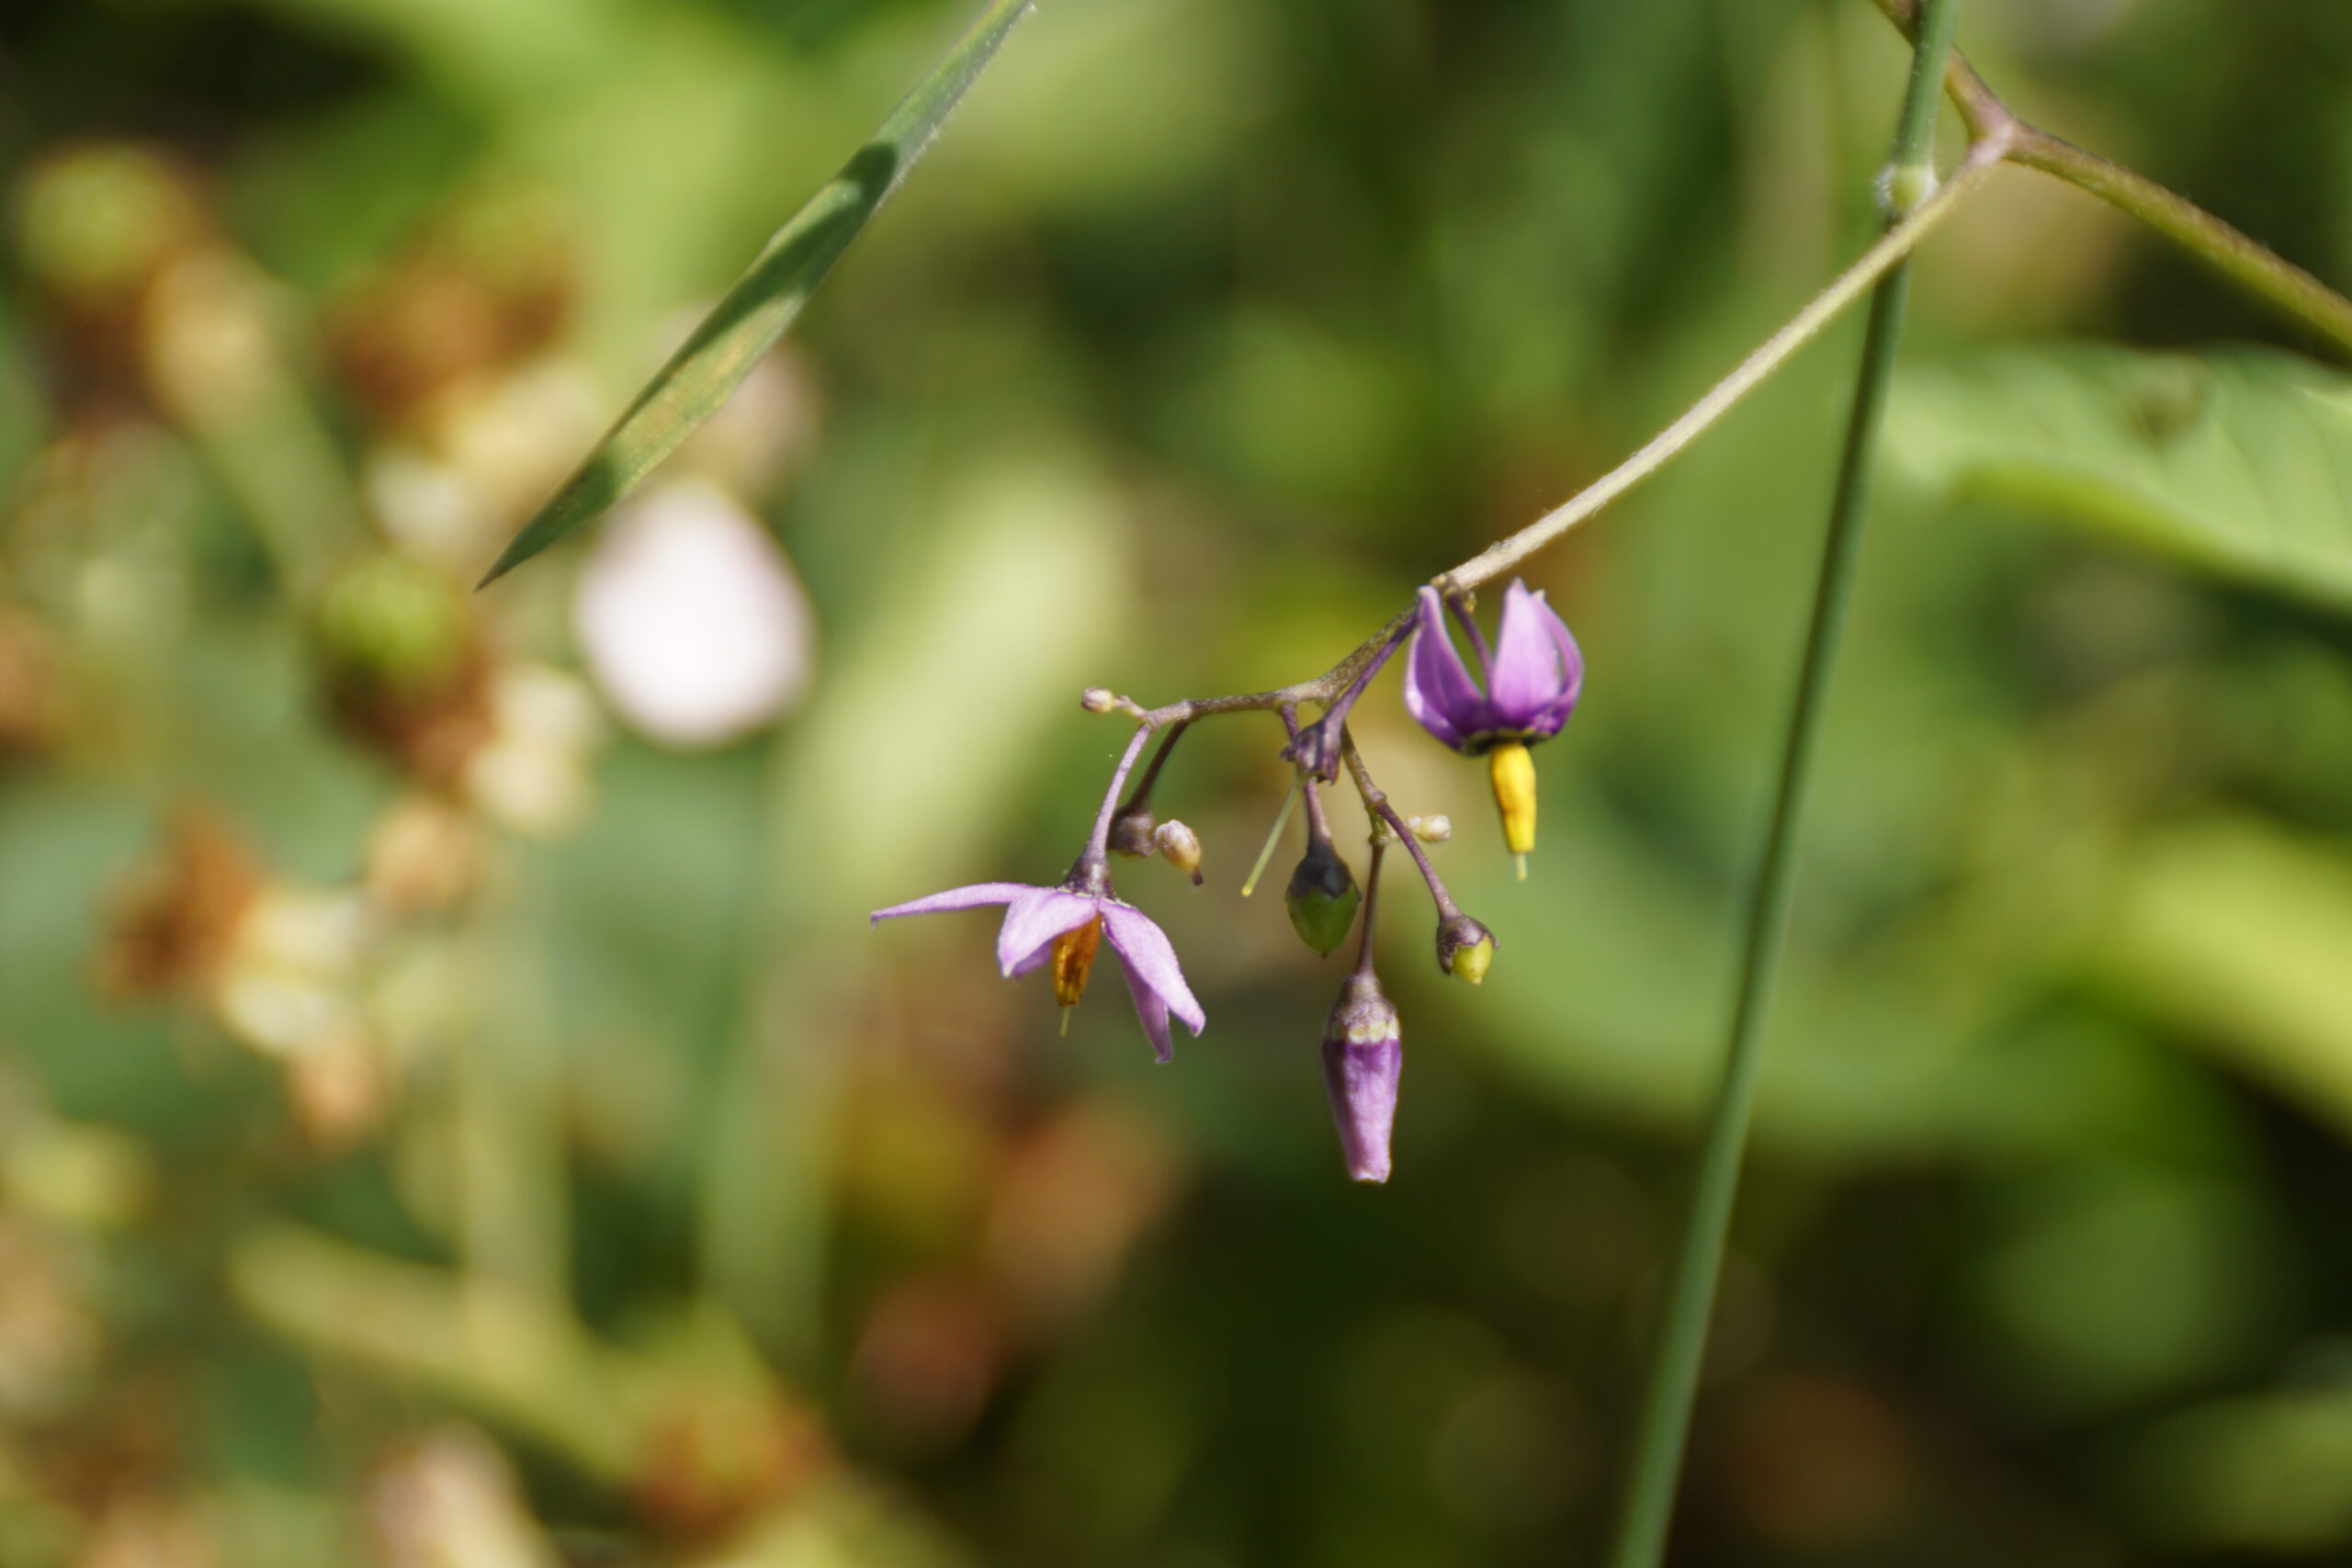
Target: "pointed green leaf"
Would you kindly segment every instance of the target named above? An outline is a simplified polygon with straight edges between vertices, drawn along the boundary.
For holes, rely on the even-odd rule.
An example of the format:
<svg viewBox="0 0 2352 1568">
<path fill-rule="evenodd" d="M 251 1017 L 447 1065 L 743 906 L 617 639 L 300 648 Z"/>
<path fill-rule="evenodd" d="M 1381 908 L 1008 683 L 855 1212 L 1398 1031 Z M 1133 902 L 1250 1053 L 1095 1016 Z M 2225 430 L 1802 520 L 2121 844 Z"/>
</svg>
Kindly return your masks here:
<svg viewBox="0 0 2352 1568">
<path fill-rule="evenodd" d="M 1900 381 L 1889 428 L 1889 451 L 1903 467 L 1935 485 L 1992 498 L 2041 516 L 2103 531 L 2222 576 L 2283 591 L 2338 609 L 2352 609 L 2352 379 L 2288 353 L 2249 348 L 2191 355 L 2086 344 L 1998 350 L 1908 371 Z"/>
<path fill-rule="evenodd" d="M 941 64 L 901 102 L 876 134 L 772 239 L 748 269 L 643 389 L 576 471 L 515 536 L 482 580 L 484 586 L 606 511 L 712 415 L 789 326 L 801 306 L 922 153 L 962 96 L 1033 0 L 992 0 Z"/>
</svg>

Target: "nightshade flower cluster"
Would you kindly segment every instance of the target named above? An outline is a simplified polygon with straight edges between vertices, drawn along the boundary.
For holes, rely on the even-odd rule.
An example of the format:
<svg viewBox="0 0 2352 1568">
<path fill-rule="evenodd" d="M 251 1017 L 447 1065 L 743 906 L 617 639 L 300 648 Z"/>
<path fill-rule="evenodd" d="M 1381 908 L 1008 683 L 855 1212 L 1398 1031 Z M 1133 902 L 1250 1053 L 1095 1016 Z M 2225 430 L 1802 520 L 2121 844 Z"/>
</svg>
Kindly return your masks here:
<svg viewBox="0 0 2352 1568">
<path fill-rule="evenodd" d="M 1112 778 L 1085 847 L 1062 881 L 1046 886 L 997 882 L 966 886 L 875 911 L 870 920 L 1001 905 L 997 962 L 1007 979 L 1046 969 L 1064 1019 L 1080 998 L 1104 941 L 1118 959 L 1141 1025 L 1159 1061 L 1171 1059 L 1170 1017 L 1182 1021 L 1197 1038 L 1206 1020 L 1159 925 L 1113 891 L 1110 857 L 1162 857 L 1198 885 L 1203 881 L 1200 837 L 1179 820 L 1159 821 L 1150 802 L 1162 766 L 1191 723 L 1226 712 L 1275 710 L 1283 721 L 1296 782 L 1266 846 L 1270 855 L 1295 801 L 1306 804 L 1306 849 L 1289 879 L 1284 903 L 1295 929 L 1311 950 L 1327 956 L 1360 928 L 1358 956 L 1328 1018 L 1320 1046 L 1325 1084 L 1348 1175 L 1356 1181 L 1385 1182 L 1403 1062 L 1401 1021 L 1374 971 L 1374 933 L 1381 863 L 1389 845 L 1401 845 L 1414 862 L 1436 910 L 1435 957 L 1442 972 L 1477 986 L 1487 976 L 1497 945 L 1493 931 L 1457 906 L 1422 846 L 1451 838 L 1446 817 L 1403 817 L 1374 782 L 1345 726 L 1349 710 L 1390 655 L 1408 645 L 1404 694 L 1409 714 L 1434 738 L 1464 755 L 1487 757 L 1507 841 L 1522 875 L 1534 836 L 1535 783 L 1530 748 L 1558 734 L 1579 699 L 1584 660 L 1568 628 L 1540 594 L 1514 581 L 1507 591 L 1496 645 L 1491 650 L 1463 604 L 1423 587 L 1416 616 L 1320 681 L 1248 696 L 1182 703 L 1151 711 L 1099 687 L 1083 694 L 1090 712 L 1127 712 L 1139 725 Z M 1370 863 L 1362 886 L 1334 842 L 1319 793 L 1345 765 L 1373 822 Z M 1448 632 L 1448 609 L 1461 623 L 1478 658 L 1475 678 Z M 1161 742 L 1129 796 L 1120 796 L 1144 747 L 1156 733 Z M 1304 729 L 1295 715 L 1300 700 L 1323 703 L 1325 713 Z M 1240 891 L 1248 897 L 1268 856 L 1262 855 Z"/>
</svg>

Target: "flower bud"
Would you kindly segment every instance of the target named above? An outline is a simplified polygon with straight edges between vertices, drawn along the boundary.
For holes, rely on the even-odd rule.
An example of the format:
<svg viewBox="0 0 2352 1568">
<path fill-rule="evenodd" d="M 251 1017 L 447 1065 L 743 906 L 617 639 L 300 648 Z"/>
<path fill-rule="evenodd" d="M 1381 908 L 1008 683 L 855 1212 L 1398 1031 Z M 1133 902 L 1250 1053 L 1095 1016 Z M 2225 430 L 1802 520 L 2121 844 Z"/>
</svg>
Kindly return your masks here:
<svg viewBox="0 0 2352 1568">
<path fill-rule="evenodd" d="M 1116 695 L 1107 688 L 1093 687 L 1085 689 L 1081 694 L 1081 705 L 1087 712 L 1099 714 L 1112 711 L 1116 705 Z"/>
<path fill-rule="evenodd" d="M 1480 922 L 1459 912 L 1440 923 L 1436 940 L 1438 964 L 1442 971 L 1476 985 L 1481 984 L 1490 965 L 1496 943 L 1492 932 Z"/>
<path fill-rule="evenodd" d="M 1327 1021 L 1322 1048 L 1326 1087 L 1350 1178 L 1360 1182 L 1385 1182 L 1391 1168 L 1390 1145 L 1402 1065 L 1399 1017 L 1374 975 L 1363 973 L 1349 977 Z"/>
<path fill-rule="evenodd" d="M 1344 941 L 1363 898 L 1351 870 L 1327 840 L 1314 841 L 1295 869 L 1286 890 L 1285 902 L 1293 924 L 1302 940 L 1318 953 L 1327 955 Z"/>
<path fill-rule="evenodd" d="M 1158 852 L 1156 818 L 1147 804 L 1136 802 L 1120 812 L 1112 822 L 1107 839 L 1108 847 L 1114 852 L 1131 858 L 1145 858 Z"/>
<path fill-rule="evenodd" d="M 1171 865 L 1190 876 L 1195 886 L 1202 885 L 1204 878 L 1201 870 L 1203 849 L 1197 835 L 1187 824 L 1172 819 L 1158 826 L 1153 836 L 1156 846 Z"/>
<path fill-rule="evenodd" d="M 1448 840 L 1453 831 L 1450 818 L 1442 813 L 1408 818 L 1405 824 L 1415 839 L 1423 843 L 1437 843 Z"/>
<path fill-rule="evenodd" d="M 346 570 L 330 584 L 318 613 L 318 636 L 335 669 L 350 682 L 371 691 L 410 693 L 436 686 L 455 673 L 466 659 L 469 637 L 463 604 L 452 583 L 435 569 L 405 556 L 387 551 Z"/>
</svg>

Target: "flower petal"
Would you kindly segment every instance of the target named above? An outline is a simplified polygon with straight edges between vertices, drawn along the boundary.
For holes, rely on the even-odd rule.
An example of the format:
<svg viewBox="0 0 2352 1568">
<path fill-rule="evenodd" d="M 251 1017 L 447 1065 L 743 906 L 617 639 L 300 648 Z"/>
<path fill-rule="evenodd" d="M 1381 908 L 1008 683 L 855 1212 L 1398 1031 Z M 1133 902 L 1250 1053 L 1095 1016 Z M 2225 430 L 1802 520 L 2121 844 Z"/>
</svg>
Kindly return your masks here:
<svg viewBox="0 0 2352 1568">
<path fill-rule="evenodd" d="M 1575 709 L 1579 697 L 1586 667 L 1579 647 L 1565 621 L 1552 611 L 1541 593 L 1536 595 L 1537 607 L 1542 613 L 1542 625 L 1557 648 L 1562 662 L 1564 676 L 1561 694 L 1546 705 L 1544 719 L 1548 733 L 1556 733 Z"/>
<path fill-rule="evenodd" d="M 1154 921 L 1133 907 L 1107 900 L 1101 906 L 1109 939 L 1124 963 L 1132 982 L 1148 987 L 1197 1036 L 1204 1026 L 1204 1013 L 1185 982 L 1170 942 Z"/>
<path fill-rule="evenodd" d="M 1153 1045 L 1156 1061 L 1165 1063 L 1172 1059 L 1172 1045 L 1169 1025 L 1169 1008 L 1159 993 L 1143 980 L 1133 967 L 1123 961 L 1121 968 L 1146 1034 Z"/>
<path fill-rule="evenodd" d="M 1008 904 L 1035 889 L 1027 885 L 1006 883 L 984 883 L 952 889 L 870 913 L 869 925 L 885 919 L 947 911 L 984 906 Z"/>
<path fill-rule="evenodd" d="M 999 935 L 998 956 L 1002 973 L 1009 978 L 1031 972 L 1055 939 L 1093 919 L 1104 907 L 1097 900 L 1057 886 L 1026 888 L 1010 906 Z"/>
<path fill-rule="evenodd" d="M 1516 579 L 1506 592 L 1494 661 L 1490 696 L 1498 728 L 1520 729 L 1532 728 L 1548 708 L 1561 698 L 1568 671 L 1563 667 L 1561 649 L 1545 622 L 1564 627 L 1539 593 L 1532 593 Z"/>
<path fill-rule="evenodd" d="M 1405 701 L 1409 713 L 1429 733 L 1447 746 L 1460 750 L 1467 736 L 1492 727 L 1486 722 L 1487 707 L 1449 637 L 1441 603 L 1434 589 L 1425 586 L 1419 590 L 1419 624 L 1408 651 L 1404 687 Z"/>
<path fill-rule="evenodd" d="M 1395 1036 L 1361 1043 L 1328 1039 L 1322 1048 L 1327 1092 L 1350 1178 L 1359 1182 L 1385 1182 L 1391 1172 L 1391 1145 L 1402 1065 L 1401 1042 Z"/>
</svg>

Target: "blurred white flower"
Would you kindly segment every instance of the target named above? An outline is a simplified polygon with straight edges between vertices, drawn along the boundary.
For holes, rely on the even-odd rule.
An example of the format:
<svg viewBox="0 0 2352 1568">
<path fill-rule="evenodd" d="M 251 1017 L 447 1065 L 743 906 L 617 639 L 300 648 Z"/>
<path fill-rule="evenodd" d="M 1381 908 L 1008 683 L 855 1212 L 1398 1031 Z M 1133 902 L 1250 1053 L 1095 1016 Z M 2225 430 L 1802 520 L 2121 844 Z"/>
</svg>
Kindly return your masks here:
<svg viewBox="0 0 2352 1568">
<path fill-rule="evenodd" d="M 378 1548 L 377 1560 L 387 1568 L 550 1568 L 559 1559 L 521 1500 L 514 1477 L 503 1456 L 483 1438 L 461 1428 L 436 1433 L 387 1464 L 370 1483 L 368 1510 Z"/>
<path fill-rule="evenodd" d="M 602 737 L 603 725 L 585 683 L 565 671 L 534 662 L 517 662 L 500 669 L 494 675 L 492 694 L 493 737 L 468 758 L 463 774 L 467 797 L 483 813 L 512 831 L 538 838 L 556 836 L 580 824 L 593 804 L 589 755 Z"/>
<path fill-rule="evenodd" d="M 370 913 L 362 896 L 271 886 L 263 889 L 238 923 L 213 996 L 222 1025 L 243 1042 L 266 1054 L 286 1057 L 368 1036 L 360 998 L 359 971 L 371 931 Z"/>
<path fill-rule="evenodd" d="M 574 606 L 576 629 L 592 671 L 612 704 L 631 726 L 657 742 L 683 749 L 721 744 L 769 722 L 794 705 L 808 685 L 813 660 L 814 627 L 807 595 L 769 532 L 741 503 L 708 482 L 689 480 L 662 486 L 615 517 L 603 533 L 581 578 Z"/>
</svg>

